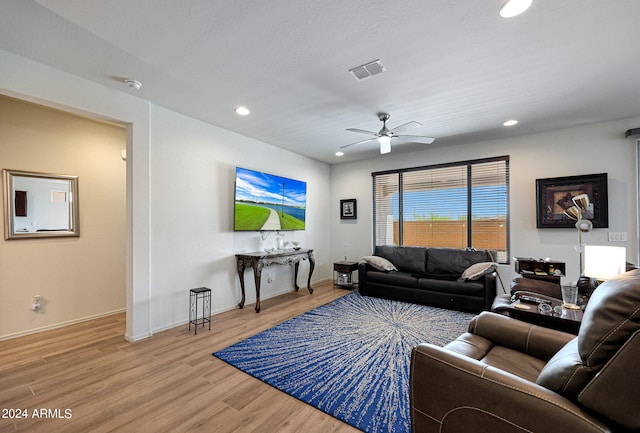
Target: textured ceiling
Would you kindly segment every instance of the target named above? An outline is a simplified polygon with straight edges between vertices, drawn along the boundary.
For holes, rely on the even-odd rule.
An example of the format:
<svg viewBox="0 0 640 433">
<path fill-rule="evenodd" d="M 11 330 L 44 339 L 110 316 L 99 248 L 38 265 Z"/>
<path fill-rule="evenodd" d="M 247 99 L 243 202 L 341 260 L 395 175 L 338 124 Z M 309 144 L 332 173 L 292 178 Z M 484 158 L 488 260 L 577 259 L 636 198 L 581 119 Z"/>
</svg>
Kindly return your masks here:
<svg viewBox="0 0 640 433">
<path fill-rule="evenodd" d="M 413 120 L 425 125 L 411 134 L 436 136 L 434 147 L 546 130 L 586 123 L 640 115 L 639 0 L 534 0 L 532 7 L 521 16 L 506 20 L 497 14 L 503 0 L 346 0 L 275 0 L 271 1 L 175 0 L 0 0 L 0 48 L 125 92 L 129 92 L 173 110 L 279 147 L 330 163 L 380 156 L 376 142 L 348 148 L 340 158 L 333 155 L 341 146 L 367 137 L 344 130 L 349 127 L 376 131 L 381 127 L 375 113 L 390 112 L 389 128 Z M 357 82 L 347 70 L 379 58 L 388 72 Z M 121 81 L 132 77 L 144 83 L 141 90 L 128 89 Z M 238 117 L 233 110 L 238 105 L 246 105 L 253 111 L 249 117 Z M 393 153 L 427 145 L 396 144 Z M 513 117 L 521 122 L 508 130 L 500 125 Z"/>
</svg>

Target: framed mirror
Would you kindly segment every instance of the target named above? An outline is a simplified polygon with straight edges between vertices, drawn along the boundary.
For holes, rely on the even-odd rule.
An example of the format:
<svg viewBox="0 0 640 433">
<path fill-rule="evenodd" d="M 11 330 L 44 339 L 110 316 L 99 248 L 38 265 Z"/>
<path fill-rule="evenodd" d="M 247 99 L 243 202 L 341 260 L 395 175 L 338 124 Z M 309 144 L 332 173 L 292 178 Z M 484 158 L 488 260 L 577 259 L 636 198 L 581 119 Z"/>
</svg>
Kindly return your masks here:
<svg viewBox="0 0 640 433">
<path fill-rule="evenodd" d="M 78 177 L 74 176 L 50 174 L 3 169 L 3 200 L 5 216 L 5 240 L 31 238 L 58 237 L 76 237 L 80 236 L 79 227 Z"/>
</svg>

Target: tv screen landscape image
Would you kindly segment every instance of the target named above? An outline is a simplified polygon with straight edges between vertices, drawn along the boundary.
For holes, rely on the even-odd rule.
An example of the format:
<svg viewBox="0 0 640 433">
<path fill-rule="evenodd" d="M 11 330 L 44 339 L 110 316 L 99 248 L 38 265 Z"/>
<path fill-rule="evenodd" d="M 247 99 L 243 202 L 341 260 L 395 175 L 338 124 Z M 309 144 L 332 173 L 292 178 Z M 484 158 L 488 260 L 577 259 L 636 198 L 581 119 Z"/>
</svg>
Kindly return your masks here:
<svg viewBox="0 0 640 433">
<path fill-rule="evenodd" d="M 284 231 L 305 229 L 306 200 L 306 182 L 295 180 L 274 175 L 237 167 L 236 169 L 234 231 L 243 231 L 278 230 Z"/>
</svg>

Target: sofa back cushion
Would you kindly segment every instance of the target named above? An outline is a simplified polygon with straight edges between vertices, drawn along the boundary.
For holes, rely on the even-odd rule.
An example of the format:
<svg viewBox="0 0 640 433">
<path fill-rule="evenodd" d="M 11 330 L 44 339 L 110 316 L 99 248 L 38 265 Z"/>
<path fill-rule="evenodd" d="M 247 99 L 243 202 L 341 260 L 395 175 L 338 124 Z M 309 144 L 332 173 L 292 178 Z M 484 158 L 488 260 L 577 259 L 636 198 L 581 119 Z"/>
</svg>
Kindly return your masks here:
<svg viewBox="0 0 640 433">
<path fill-rule="evenodd" d="M 427 260 L 426 273 L 433 276 L 446 275 L 460 277 L 464 271 L 472 265 L 481 262 L 495 262 L 485 250 L 468 250 L 448 248 L 429 248 L 427 252 Z"/>
<path fill-rule="evenodd" d="M 600 372 L 604 365 L 614 357 L 620 349 L 640 327 L 640 270 L 634 270 L 621 275 L 602 284 L 596 289 L 590 299 L 584 314 L 578 337 L 555 355 L 544 368 L 537 379 L 537 383 L 570 398 L 575 398 L 593 377 Z"/>
<path fill-rule="evenodd" d="M 382 257 L 394 264 L 398 271 L 413 274 L 424 274 L 425 272 L 426 253 L 427 249 L 423 247 L 401 246 L 376 246 L 375 248 L 374 255 Z"/>
</svg>

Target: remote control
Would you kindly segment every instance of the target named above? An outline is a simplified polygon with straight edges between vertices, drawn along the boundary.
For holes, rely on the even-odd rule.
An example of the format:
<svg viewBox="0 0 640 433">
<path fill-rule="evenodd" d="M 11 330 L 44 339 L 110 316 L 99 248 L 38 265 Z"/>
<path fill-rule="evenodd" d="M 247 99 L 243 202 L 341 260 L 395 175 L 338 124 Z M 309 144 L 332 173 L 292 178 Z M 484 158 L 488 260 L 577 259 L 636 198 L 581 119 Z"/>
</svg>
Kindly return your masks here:
<svg viewBox="0 0 640 433">
<path fill-rule="evenodd" d="M 551 305 L 551 301 L 544 299 L 532 296 L 526 295 L 522 295 L 519 299 L 521 303 L 540 304 L 547 304 Z"/>
</svg>

